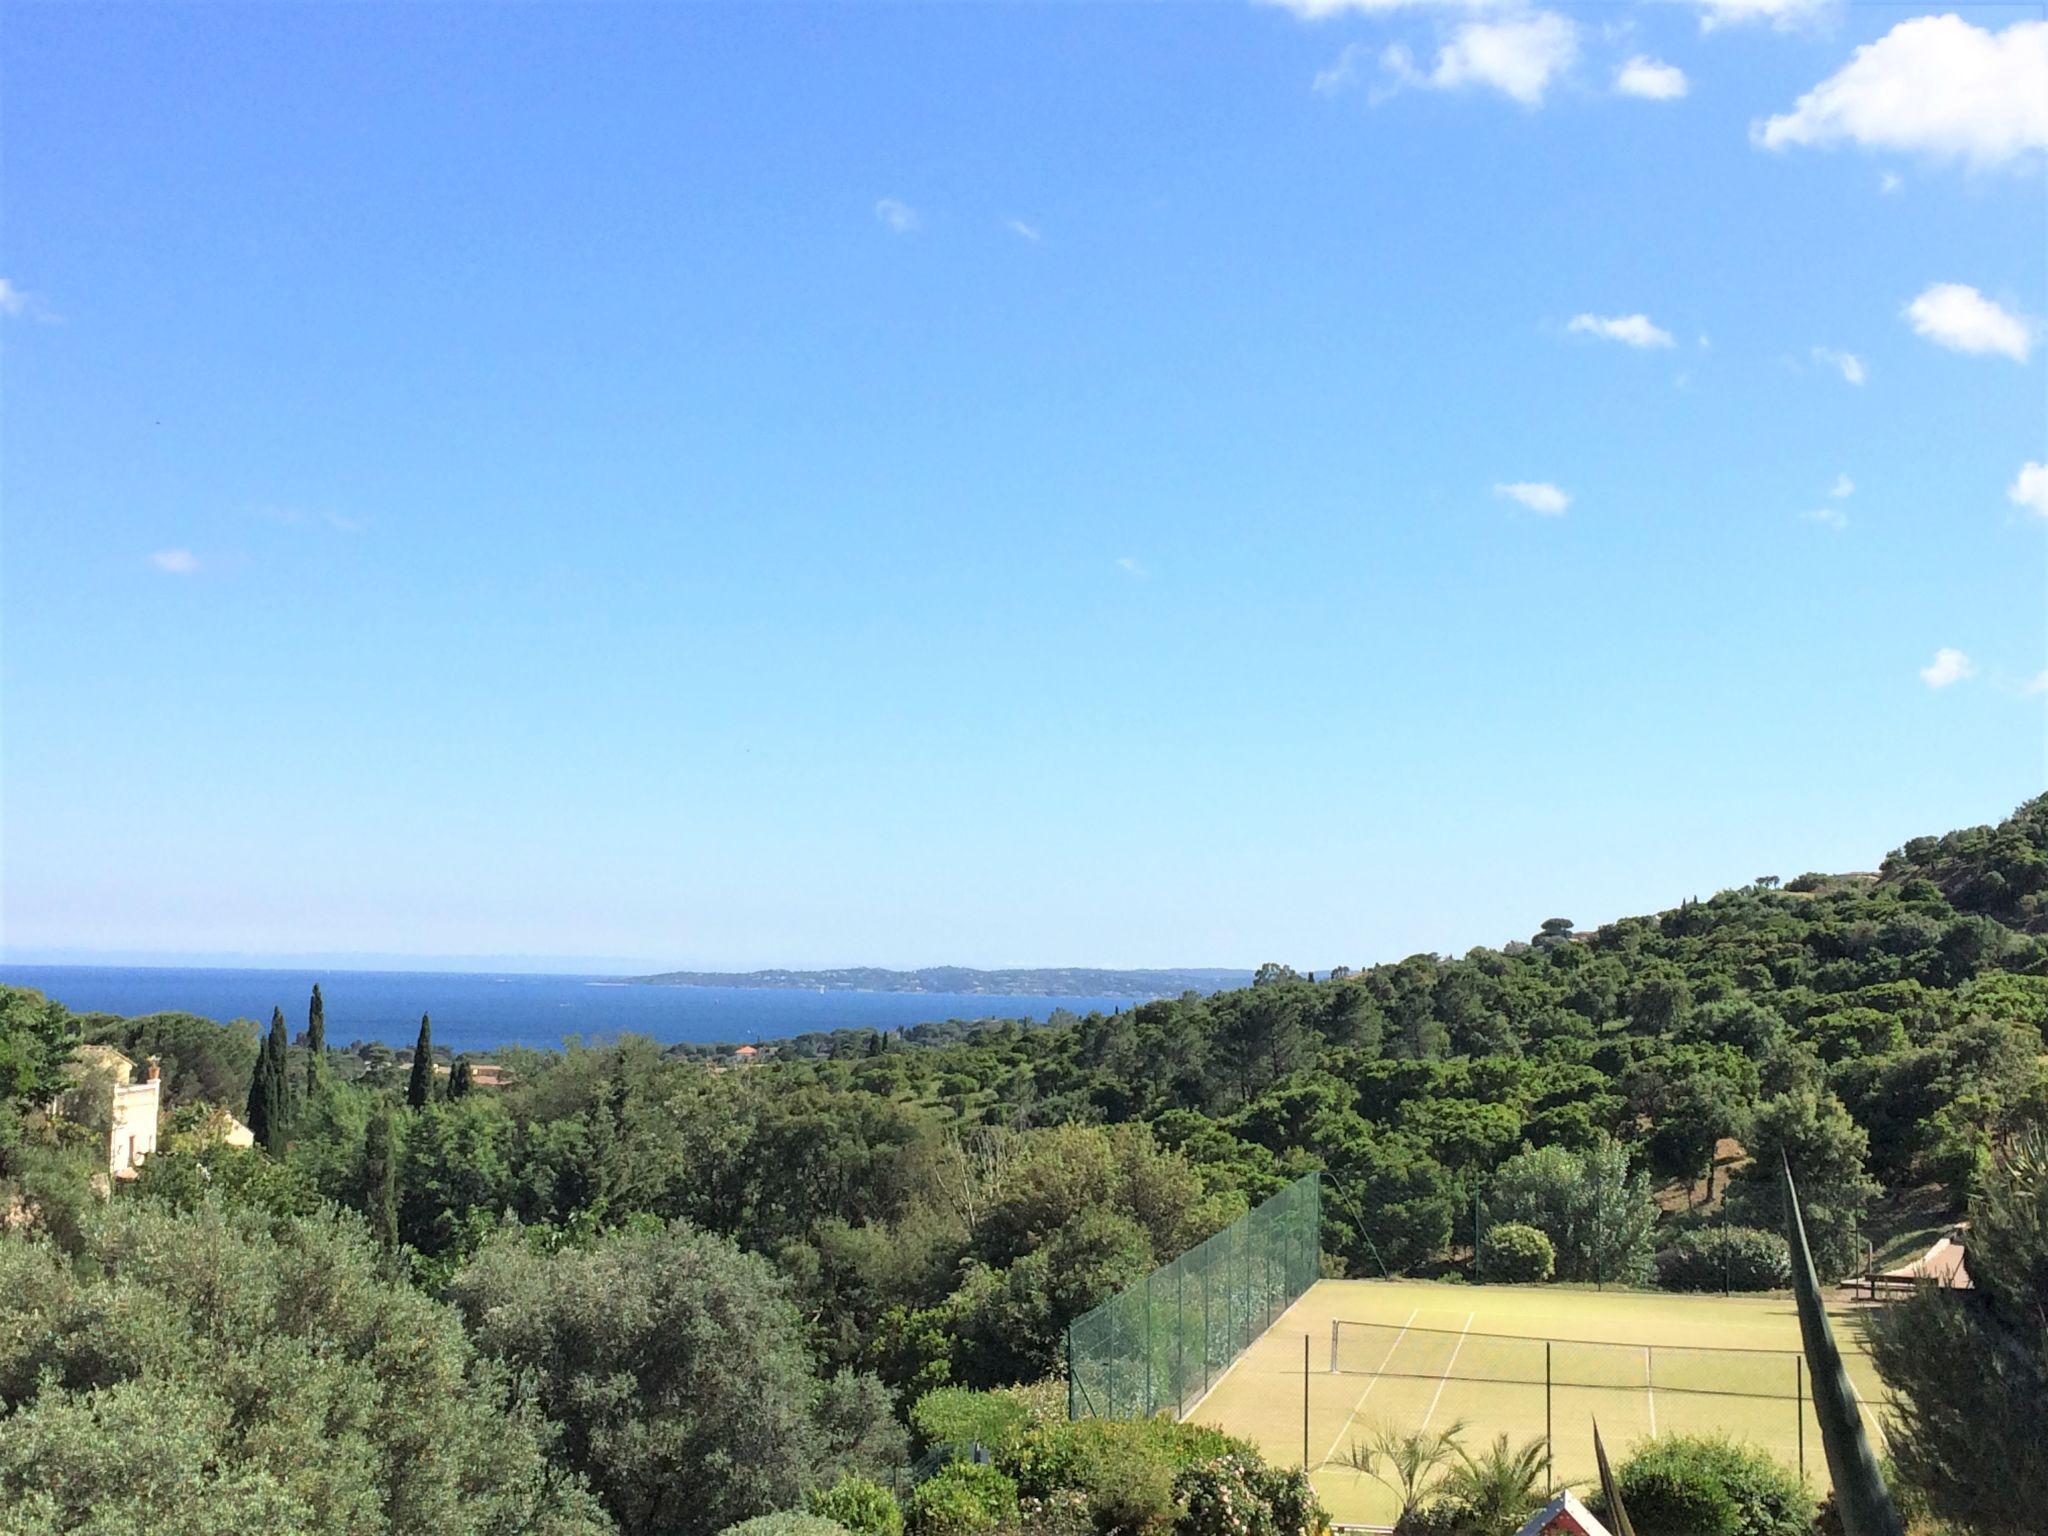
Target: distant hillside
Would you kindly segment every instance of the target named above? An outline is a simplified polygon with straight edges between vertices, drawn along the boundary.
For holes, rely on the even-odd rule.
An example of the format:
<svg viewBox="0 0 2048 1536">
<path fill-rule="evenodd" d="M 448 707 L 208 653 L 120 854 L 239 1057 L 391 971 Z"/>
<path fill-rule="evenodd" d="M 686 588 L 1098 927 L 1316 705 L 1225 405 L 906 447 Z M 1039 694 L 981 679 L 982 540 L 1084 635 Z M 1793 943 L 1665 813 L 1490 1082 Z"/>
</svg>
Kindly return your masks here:
<svg viewBox="0 0 2048 1536">
<path fill-rule="evenodd" d="M 988 970 L 943 966 L 904 971 L 867 967 L 804 971 L 774 969 L 743 973 L 671 972 L 628 979 L 636 983 L 652 985 L 983 995 L 1020 995 L 1062 997 L 1175 997 L 1189 991 L 1207 994 L 1250 984 L 1252 971 L 1204 968 L 1115 970 L 1079 968 L 1027 968 Z"/>
</svg>

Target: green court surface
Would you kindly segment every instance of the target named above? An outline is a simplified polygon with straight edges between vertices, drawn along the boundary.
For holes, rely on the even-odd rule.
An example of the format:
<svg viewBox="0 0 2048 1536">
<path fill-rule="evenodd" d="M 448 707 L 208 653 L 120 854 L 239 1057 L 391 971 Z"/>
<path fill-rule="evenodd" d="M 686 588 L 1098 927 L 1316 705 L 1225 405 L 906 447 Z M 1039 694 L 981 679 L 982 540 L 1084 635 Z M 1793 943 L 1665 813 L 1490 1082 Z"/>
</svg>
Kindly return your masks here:
<svg viewBox="0 0 2048 1536">
<path fill-rule="evenodd" d="M 1321 1499 L 1339 1524 L 1388 1526 L 1399 1506 L 1386 1487 L 1342 1463 L 1348 1448 L 1385 1424 L 1402 1431 L 1463 1425 L 1462 1440 L 1476 1451 L 1504 1432 L 1516 1446 L 1550 1433 L 1555 1483 L 1583 1490 L 1594 1479 L 1593 1420 L 1617 1462 L 1632 1444 L 1659 1432 L 1720 1433 L 1754 1444 L 1804 1473 L 1818 1494 L 1828 1484 L 1791 1297 L 1719 1297 L 1547 1287 L 1471 1286 L 1430 1282 L 1320 1281 L 1275 1320 L 1185 1416 L 1249 1440 L 1276 1464 L 1307 1466 Z M 1838 1313 L 1835 1332 L 1859 1395 L 1877 1405 L 1881 1386 L 1864 1355 L 1853 1317 Z M 1881 1415 L 1865 1416 L 1881 1444 Z"/>
</svg>

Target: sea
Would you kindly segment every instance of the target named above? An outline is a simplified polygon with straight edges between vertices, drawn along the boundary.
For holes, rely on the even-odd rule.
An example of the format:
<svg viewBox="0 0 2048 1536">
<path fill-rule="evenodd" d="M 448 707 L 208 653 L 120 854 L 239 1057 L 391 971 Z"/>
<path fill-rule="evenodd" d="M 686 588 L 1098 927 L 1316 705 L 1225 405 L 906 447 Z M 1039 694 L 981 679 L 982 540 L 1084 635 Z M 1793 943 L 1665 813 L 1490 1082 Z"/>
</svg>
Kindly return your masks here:
<svg viewBox="0 0 2048 1536">
<path fill-rule="evenodd" d="M 37 989 L 76 1012 L 105 1012 L 128 1016 L 177 1010 L 220 1021 L 250 1019 L 265 1023 L 280 1006 L 294 1035 L 304 1027 L 311 985 L 321 984 L 329 1044 L 376 1041 L 395 1046 L 413 1044 L 423 1012 L 431 1015 L 435 1044 L 461 1052 L 509 1046 L 555 1049 L 574 1036 L 589 1044 L 631 1033 L 661 1042 L 749 1043 L 838 1028 L 886 1029 L 951 1019 L 1046 1018 L 1058 1007 L 1080 1015 L 1130 1005 L 1134 999 L 1018 995 L 819 991 L 632 984 L 605 977 L 575 975 L 0 965 L 0 983 Z"/>
</svg>

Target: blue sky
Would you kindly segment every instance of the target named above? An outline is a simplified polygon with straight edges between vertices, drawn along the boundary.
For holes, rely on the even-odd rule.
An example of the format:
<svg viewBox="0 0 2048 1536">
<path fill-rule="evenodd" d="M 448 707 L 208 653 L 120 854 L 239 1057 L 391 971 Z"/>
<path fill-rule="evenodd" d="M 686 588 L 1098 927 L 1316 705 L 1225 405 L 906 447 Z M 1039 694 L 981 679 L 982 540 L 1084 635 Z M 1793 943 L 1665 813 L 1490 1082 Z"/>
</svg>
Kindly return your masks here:
<svg viewBox="0 0 2048 1536">
<path fill-rule="evenodd" d="M 0 352 L 6 953 L 578 955 L 680 963 L 1353 963 L 1520 937 L 1554 913 L 1591 923 L 1773 872 L 1868 867 L 1905 836 L 1996 818 L 2043 787 L 2048 664 L 2047 292 L 2048 31 L 2036 6 L 1921 13 L 1782 0 L 1569 7 L 1305 2 L 1299 5 L 14 7 L 1 46 Z"/>
</svg>

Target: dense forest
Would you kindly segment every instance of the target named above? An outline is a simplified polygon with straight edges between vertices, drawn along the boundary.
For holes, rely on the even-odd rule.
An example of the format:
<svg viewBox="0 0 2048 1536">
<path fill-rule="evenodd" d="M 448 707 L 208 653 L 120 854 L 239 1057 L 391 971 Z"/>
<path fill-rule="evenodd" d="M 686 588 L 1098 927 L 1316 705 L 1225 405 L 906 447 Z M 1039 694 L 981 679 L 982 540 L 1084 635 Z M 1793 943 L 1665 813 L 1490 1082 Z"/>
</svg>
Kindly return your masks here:
<svg viewBox="0 0 2048 1536">
<path fill-rule="evenodd" d="M 1066 1323 L 1309 1169 L 1326 1171 L 1324 1261 L 1330 1272 L 1519 1277 L 1527 1252 L 1482 1241 L 1490 1225 L 1542 1232 L 1545 1275 L 1620 1284 L 1783 1284 L 1776 1167 L 1798 1168 L 1817 1263 L 1836 1278 L 1950 1220 L 2002 1174 L 2007 1150 L 2048 1125 L 2048 795 L 1999 824 L 1906 843 L 1872 875 L 1775 877 L 1585 933 L 1556 917 L 1525 941 L 1311 977 L 1268 964 L 1248 987 L 1054 1021 L 809 1037 L 748 1060 L 624 1041 L 445 1063 L 435 1053 L 329 1048 L 318 1014 L 223 1025 L 182 1015 L 81 1017 L 20 988 L 0 998 L 0 1292 L 26 1299 L 0 1327 L 0 1496 L 28 1500 L 26 1529 L 77 1529 L 97 1498 L 151 1511 L 157 1529 L 711 1532 L 810 1500 L 819 1530 L 900 1528 L 856 1509 L 948 1436 L 938 1422 L 976 1388 L 1038 1420 L 1044 1445 L 1013 1468 L 956 1470 L 905 1499 L 920 1531 L 1157 1529 L 1132 1516 L 1056 1507 L 1082 1478 L 1045 1469 L 1082 1451 L 1046 1405 Z M 162 1060 L 167 1107 L 162 1147 L 110 1201 L 93 1189 L 93 1120 L 67 1056 L 83 1040 Z M 1181 1520 L 1208 1495 L 1183 1483 L 1231 1467 L 1279 1531 L 1298 1489 L 1270 1469 L 1166 1427 Z M 204 1485 L 210 1516 L 180 1524 L 137 1498 Z M 216 1105 L 257 1130 L 255 1149 L 224 1145 Z"/>
</svg>

